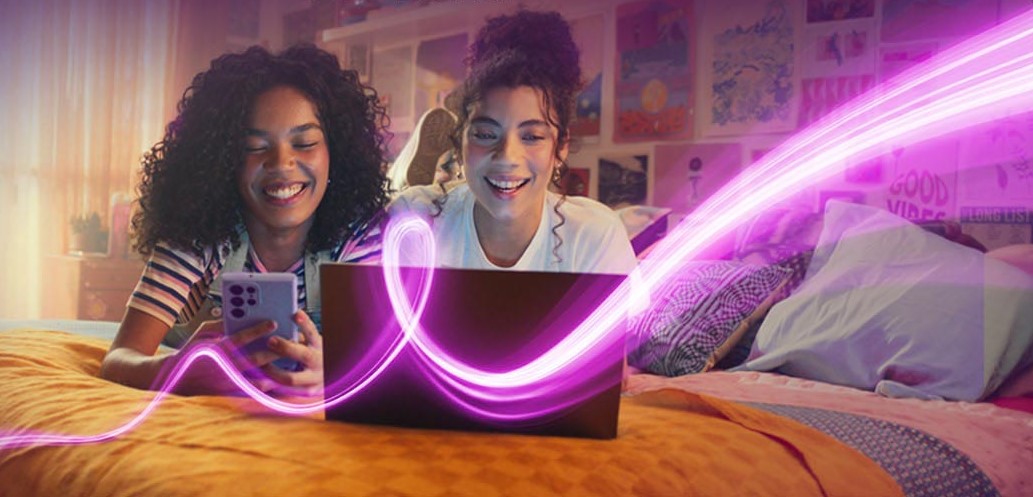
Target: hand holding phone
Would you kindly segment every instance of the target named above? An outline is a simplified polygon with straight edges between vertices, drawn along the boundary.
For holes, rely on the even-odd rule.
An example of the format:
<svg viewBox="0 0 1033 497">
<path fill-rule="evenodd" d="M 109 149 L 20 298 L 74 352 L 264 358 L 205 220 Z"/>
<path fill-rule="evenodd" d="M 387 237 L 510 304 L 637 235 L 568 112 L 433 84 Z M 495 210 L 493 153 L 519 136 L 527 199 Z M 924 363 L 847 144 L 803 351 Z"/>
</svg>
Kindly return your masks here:
<svg viewBox="0 0 1033 497">
<path fill-rule="evenodd" d="M 268 320 L 275 321 L 277 325 L 273 335 L 294 342 L 298 342 L 298 329 L 293 317 L 297 310 L 297 281 L 294 273 L 261 273 L 227 272 L 222 275 L 223 318 L 226 334 L 231 335 L 247 328 Z M 273 362 L 279 368 L 289 371 L 296 371 L 298 362 L 284 357 Z M 244 353 L 249 354 L 267 349 L 265 340 L 257 340 L 244 348 Z"/>
</svg>

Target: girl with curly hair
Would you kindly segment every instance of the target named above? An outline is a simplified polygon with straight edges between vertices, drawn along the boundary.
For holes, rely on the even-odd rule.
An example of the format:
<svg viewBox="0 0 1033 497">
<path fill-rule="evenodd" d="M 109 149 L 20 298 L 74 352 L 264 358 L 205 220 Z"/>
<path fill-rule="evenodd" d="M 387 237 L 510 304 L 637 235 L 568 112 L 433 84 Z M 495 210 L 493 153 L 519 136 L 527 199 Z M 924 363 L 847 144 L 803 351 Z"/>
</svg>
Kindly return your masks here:
<svg viewBox="0 0 1033 497">
<path fill-rule="evenodd" d="M 465 182 L 406 188 L 388 209 L 393 215 L 411 211 L 428 217 L 435 235 L 441 266 L 564 272 L 629 273 L 637 264 L 627 234 L 616 213 L 599 202 L 583 197 L 566 197 L 547 190 L 550 183 L 558 187 L 568 167 L 566 161 L 572 136 L 570 126 L 575 114 L 575 99 L 582 86 L 579 52 L 568 24 L 558 13 L 522 11 L 489 19 L 479 31 L 466 59 L 471 73 L 460 88 L 457 109 L 458 125 L 453 132 L 454 154 L 464 168 Z"/>
<path fill-rule="evenodd" d="M 209 69 L 196 75 L 178 106 L 178 115 L 167 127 L 164 138 L 144 156 L 138 209 L 132 220 L 138 251 L 150 259 L 130 301 L 119 331 L 101 367 L 102 377 L 138 388 L 157 388 L 194 342 L 212 340 L 263 390 L 320 393 L 322 385 L 321 339 L 318 331 L 319 309 L 318 263 L 327 261 L 368 262 L 380 259 L 379 215 L 387 202 L 382 152 L 384 113 L 373 90 L 359 82 L 355 72 L 342 70 L 335 56 L 313 46 L 300 45 L 275 55 L 258 46 L 214 59 Z M 224 334 L 221 322 L 220 274 L 231 271 L 296 273 L 299 282 L 297 323 L 303 343 L 268 336 L 276 326 L 265 322 L 230 336 Z M 193 366 L 178 387 L 180 393 L 231 393 L 237 389 L 212 367 L 200 363 Z M 272 364 L 280 357 L 298 362 L 297 370 L 287 371 Z M 242 346 L 265 341 L 259 352 L 244 353 Z M 180 350 L 155 355 L 160 342 Z"/>
</svg>

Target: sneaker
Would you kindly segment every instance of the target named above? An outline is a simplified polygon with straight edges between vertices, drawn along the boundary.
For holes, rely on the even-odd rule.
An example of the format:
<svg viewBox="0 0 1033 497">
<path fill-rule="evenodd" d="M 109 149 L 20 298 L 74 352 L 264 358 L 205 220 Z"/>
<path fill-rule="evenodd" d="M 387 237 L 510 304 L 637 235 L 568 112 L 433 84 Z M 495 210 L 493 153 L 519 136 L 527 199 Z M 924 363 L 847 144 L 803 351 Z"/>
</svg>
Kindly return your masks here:
<svg viewBox="0 0 1033 497">
<path fill-rule="evenodd" d="M 414 135 L 417 140 L 415 153 L 407 169 L 406 179 L 409 186 L 424 185 L 429 185 L 434 183 L 438 162 L 442 155 L 452 147 L 450 136 L 457 123 L 456 117 L 450 112 L 442 108 L 435 108 L 428 111 L 421 117 Z"/>
</svg>

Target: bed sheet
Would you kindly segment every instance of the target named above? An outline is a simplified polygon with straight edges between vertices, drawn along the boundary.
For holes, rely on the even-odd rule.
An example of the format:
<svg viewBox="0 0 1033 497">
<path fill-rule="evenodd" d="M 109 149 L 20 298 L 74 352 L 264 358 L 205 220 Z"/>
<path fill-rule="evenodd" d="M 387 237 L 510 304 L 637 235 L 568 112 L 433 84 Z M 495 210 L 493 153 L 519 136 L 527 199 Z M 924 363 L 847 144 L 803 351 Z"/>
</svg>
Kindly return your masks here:
<svg viewBox="0 0 1033 497">
<path fill-rule="evenodd" d="M 853 414 L 899 424 L 931 435 L 946 442 L 968 457 L 988 476 L 1003 497 L 1030 497 L 1033 493 L 1033 415 L 991 404 L 913 399 L 897 399 L 884 397 L 872 392 L 765 372 L 714 372 L 670 378 L 646 374 L 633 375 L 627 382 L 627 393 L 634 394 L 673 388 L 683 391 L 715 396 L 728 400 L 823 409 Z"/>
<path fill-rule="evenodd" d="M 819 431 L 770 412 L 674 389 L 662 389 L 622 399 L 618 439 L 605 441 L 536 436 L 456 432 L 359 425 L 271 415 L 248 399 L 212 397 L 170 397 L 136 427 L 108 441 L 87 444 L 9 447 L 0 450 L 0 495 L 271 495 L 565 495 L 570 496 L 689 495 L 902 496 L 899 486 L 871 459 Z M 43 330 L 11 330 L 0 333 L 0 431 L 21 434 L 95 435 L 119 428 L 147 406 L 155 394 L 110 383 L 96 377 L 107 340 Z"/>
</svg>

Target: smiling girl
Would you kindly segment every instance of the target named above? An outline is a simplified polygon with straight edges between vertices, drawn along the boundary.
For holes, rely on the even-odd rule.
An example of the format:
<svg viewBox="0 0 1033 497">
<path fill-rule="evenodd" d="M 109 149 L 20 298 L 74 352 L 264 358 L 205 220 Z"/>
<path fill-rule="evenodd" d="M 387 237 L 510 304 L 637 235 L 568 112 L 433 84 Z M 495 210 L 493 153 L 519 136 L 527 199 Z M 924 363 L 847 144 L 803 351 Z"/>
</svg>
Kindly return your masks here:
<svg viewBox="0 0 1033 497">
<path fill-rule="evenodd" d="M 571 137 L 570 126 L 575 113 L 575 98 L 582 85 L 578 50 L 572 38 L 569 25 L 558 13 L 522 11 L 489 19 L 476 36 L 467 61 L 471 73 L 460 89 L 457 127 L 453 135 L 456 155 L 465 171 L 465 182 L 409 188 L 389 207 L 392 214 L 414 211 L 429 218 L 436 238 L 440 266 L 565 272 L 630 273 L 636 262 L 627 234 L 617 215 L 604 205 L 584 197 L 565 197 L 549 191 L 550 183 L 558 187 L 568 167 L 566 163 Z"/>
<path fill-rule="evenodd" d="M 313 46 L 298 46 L 275 56 L 259 47 L 213 60 L 210 69 L 197 75 L 179 104 L 179 116 L 168 125 L 165 136 L 144 158 L 138 210 L 132 221 L 139 251 L 150 258 L 100 372 L 103 377 L 138 388 L 156 388 L 196 341 L 215 342 L 263 390 L 290 388 L 292 393 L 321 393 L 322 380 L 321 342 L 318 330 L 319 312 L 318 263 L 328 261 L 367 261 L 379 259 L 380 243 L 376 220 L 387 201 L 383 166 L 381 125 L 384 113 L 373 90 L 359 83 L 355 72 L 342 70 L 334 56 Z M 303 344 L 268 337 L 275 325 L 266 322 L 226 338 L 220 320 L 220 274 L 231 271 L 295 273 L 299 280 L 296 318 Z M 236 388 L 204 361 L 193 366 L 177 390 L 182 393 L 231 393 Z M 281 370 L 271 363 L 284 356 L 301 364 L 298 371 Z M 257 341 L 267 341 L 267 350 L 245 355 L 240 348 Z M 155 355 L 161 342 L 180 349 Z"/>
</svg>

